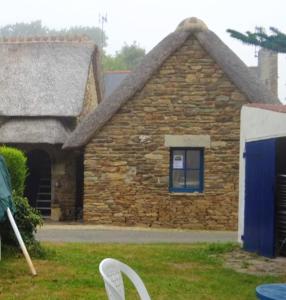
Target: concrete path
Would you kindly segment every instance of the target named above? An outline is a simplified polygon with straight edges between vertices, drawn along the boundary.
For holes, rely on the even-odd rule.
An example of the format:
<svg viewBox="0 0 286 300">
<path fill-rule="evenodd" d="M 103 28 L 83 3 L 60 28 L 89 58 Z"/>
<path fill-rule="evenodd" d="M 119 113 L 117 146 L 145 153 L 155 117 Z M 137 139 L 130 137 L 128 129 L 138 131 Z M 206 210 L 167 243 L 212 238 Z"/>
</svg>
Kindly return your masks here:
<svg viewBox="0 0 286 300">
<path fill-rule="evenodd" d="M 39 241 L 64 242 L 74 242 L 97 243 L 185 243 L 208 242 L 235 242 L 237 238 L 237 232 L 207 231 L 179 230 L 171 229 L 158 229 L 126 227 L 102 226 L 81 225 L 79 224 L 74 225 L 46 224 L 41 228 L 39 229 L 36 236 Z"/>
</svg>

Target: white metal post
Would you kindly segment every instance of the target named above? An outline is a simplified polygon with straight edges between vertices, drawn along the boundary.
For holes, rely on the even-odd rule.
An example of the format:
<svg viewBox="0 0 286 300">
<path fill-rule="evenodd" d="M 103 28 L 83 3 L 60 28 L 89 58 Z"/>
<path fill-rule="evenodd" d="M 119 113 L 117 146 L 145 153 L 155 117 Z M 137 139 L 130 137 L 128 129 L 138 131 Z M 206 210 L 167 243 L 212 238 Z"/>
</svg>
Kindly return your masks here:
<svg viewBox="0 0 286 300">
<path fill-rule="evenodd" d="M 22 238 L 15 221 L 13 216 L 9 208 L 7 208 L 7 214 L 12 227 L 16 236 L 22 251 L 25 257 L 31 271 L 32 275 L 37 275 L 36 271 L 34 267 L 28 252 Z"/>
</svg>

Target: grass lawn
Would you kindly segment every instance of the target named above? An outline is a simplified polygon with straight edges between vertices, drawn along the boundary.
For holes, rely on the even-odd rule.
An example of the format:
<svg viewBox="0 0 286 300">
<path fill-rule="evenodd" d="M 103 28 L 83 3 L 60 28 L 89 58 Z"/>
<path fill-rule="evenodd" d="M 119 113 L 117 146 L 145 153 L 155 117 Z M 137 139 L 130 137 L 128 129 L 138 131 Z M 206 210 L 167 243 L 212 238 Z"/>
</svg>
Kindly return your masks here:
<svg viewBox="0 0 286 300">
<path fill-rule="evenodd" d="M 191 299 L 216 299 L 220 300 L 227 299 L 251 300 L 255 299 L 255 287 L 260 283 L 285 281 L 286 278 L 269 276 L 258 276 L 242 274 L 223 267 L 222 253 L 232 250 L 236 246 L 229 244 L 208 244 L 176 245 L 172 244 L 144 245 L 94 244 L 59 244 L 45 243 L 44 246 L 48 252 L 46 259 L 34 259 L 33 261 L 38 273 L 34 278 L 29 275 L 28 268 L 23 257 L 10 257 L 6 254 L 0 263 L 0 299 L 38 299 L 98 299 L 107 299 L 104 288 L 103 282 L 99 274 L 98 267 L 100 261 L 107 257 L 113 257 L 125 262 L 135 269 L 143 280 L 153 300 L 169 299 Z M 134 290 L 131 285 L 127 282 L 127 299 L 131 300 L 138 299 Z"/>
</svg>

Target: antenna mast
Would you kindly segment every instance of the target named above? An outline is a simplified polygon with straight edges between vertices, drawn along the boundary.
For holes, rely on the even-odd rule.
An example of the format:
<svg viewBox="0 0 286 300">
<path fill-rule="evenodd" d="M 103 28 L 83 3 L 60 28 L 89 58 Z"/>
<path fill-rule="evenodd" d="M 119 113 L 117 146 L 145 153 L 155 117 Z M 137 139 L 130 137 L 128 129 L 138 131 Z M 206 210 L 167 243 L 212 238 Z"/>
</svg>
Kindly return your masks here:
<svg viewBox="0 0 286 300">
<path fill-rule="evenodd" d="M 104 14 L 106 15 L 103 15 L 99 14 L 99 22 L 101 30 L 101 43 L 100 47 L 101 51 L 103 51 L 104 43 L 104 26 L 106 22 L 107 24 L 107 13 Z"/>
</svg>

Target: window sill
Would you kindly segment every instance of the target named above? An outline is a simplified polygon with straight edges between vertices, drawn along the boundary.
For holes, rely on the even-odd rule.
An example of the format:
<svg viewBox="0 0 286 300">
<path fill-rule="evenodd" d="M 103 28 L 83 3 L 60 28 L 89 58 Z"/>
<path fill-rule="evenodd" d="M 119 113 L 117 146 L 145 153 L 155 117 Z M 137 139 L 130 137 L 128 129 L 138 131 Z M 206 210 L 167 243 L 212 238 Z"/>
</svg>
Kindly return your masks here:
<svg viewBox="0 0 286 300">
<path fill-rule="evenodd" d="M 187 196 L 194 197 L 203 196 L 206 194 L 199 192 L 169 192 L 169 195 L 174 196 Z"/>
</svg>

